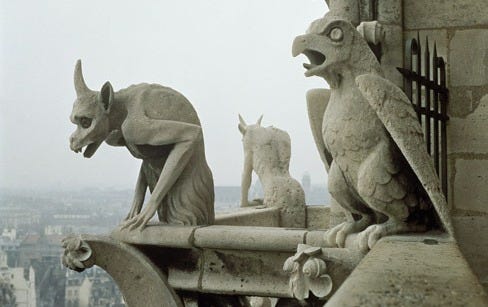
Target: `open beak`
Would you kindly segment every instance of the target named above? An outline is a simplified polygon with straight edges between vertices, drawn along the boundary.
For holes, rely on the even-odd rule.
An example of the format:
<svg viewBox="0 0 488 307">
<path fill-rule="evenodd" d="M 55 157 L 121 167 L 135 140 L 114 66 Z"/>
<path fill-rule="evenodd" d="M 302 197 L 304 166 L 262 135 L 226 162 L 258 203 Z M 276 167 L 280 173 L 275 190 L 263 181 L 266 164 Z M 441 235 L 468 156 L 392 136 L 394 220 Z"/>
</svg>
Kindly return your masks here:
<svg viewBox="0 0 488 307">
<path fill-rule="evenodd" d="M 305 76 L 309 77 L 317 74 L 322 68 L 321 66 L 325 63 L 326 57 L 323 53 L 314 48 L 314 45 L 316 45 L 316 38 L 309 34 L 305 34 L 297 37 L 295 39 L 292 46 L 292 55 L 295 57 L 300 54 L 304 54 L 308 58 L 310 63 L 304 63 L 303 65 L 306 70 Z"/>
</svg>

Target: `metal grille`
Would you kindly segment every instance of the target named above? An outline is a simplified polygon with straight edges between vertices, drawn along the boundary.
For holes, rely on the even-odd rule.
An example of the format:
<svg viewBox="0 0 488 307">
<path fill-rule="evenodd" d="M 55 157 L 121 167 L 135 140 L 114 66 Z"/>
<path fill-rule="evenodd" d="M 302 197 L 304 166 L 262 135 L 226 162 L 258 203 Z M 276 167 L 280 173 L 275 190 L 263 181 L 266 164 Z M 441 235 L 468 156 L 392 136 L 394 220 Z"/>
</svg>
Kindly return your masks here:
<svg viewBox="0 0 488 307">
<path fill-rule="evenodd" d="M 435 168 L 440 179 L 443 192 L 447 199 L 447 148 L 446 123 L 449 118 L 447 115 L 447 108 L 449 92 L 446 86 L 446 65 L 443 58 L 437 56 L 437 50 L 435 41 L 432 56 L 429 50 L 429 43 L 427 37 L 425 41 L 425 48 L 422 53 L 419 36 L 417 34 L 417 39 L 411 39 L 407 41 L 405 48 L 405 57 L 404 68 L 397 68 L 404 77 L 404 90 L 406 94 L 411 101 L 424 130 L 424 136 L 429 154 L 433 157 Z"/>
</svg>

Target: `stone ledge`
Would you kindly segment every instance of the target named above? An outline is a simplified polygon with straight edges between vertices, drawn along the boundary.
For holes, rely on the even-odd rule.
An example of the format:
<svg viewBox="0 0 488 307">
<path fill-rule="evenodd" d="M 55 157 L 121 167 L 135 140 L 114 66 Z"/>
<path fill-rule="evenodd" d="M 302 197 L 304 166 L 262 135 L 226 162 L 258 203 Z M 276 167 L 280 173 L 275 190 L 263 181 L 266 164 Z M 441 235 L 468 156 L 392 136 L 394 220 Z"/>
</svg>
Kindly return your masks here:
<svg viewBox="0 0 488 307">
<path fill-rule="evenodd" d="M 395 236 L 382 238 L 366 256 L 329 301 L 326 306 L 488 306 L 488 297 L 469 267 L 455 242 L 434 236 Z"/>
<path fill-rule="evenodd" d="M 280 227 L 280 213 L 278 208 L 265 208 L 261 209 L 252 207 L 250 208 L 245 208 L 235 212 L 217 215 L 215 221 L 215 225 L 238 225 L 255 226 L 276 227 Z"/>
</svg>

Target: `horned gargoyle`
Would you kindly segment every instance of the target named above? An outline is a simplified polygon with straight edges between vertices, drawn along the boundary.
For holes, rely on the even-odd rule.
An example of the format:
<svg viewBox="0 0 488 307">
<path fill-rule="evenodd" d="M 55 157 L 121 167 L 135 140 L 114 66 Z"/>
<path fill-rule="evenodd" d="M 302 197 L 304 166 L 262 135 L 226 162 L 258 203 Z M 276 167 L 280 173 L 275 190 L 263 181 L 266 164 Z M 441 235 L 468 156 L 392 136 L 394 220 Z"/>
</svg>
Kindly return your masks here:
<svg viewBox="0 0 488 307">
<path fill-rule="evenodd" d="M 367 251 L 383 236 L 399 233 L 424 231 L 439 224 L 452 235 L 452 226 L 445 198 L 441 192 L 439 181 L 424 142 L 422 129 L 410 101 L 396 85 L 384 78 L 382 68 L 364 39 L 351 23 L 329 13 L 324 18 L 314 21 L 305 35 L 297 36 L 293 44 L 293 55 L 305 54 L 311 62 L 304 64 L 307 76 L 318 76 L 324 78 L 332 89 L 322 91 L 322 95 L 308 94 L 308 103 L 312 130 L 322 159 L 328 168 L 328 188 L 333 197 L 348 214 L 348 221 L 331 229 L 326 236 L 326 241 L 332 246 L 343 247 L 348 234 L 360 232 L 357 241 L 361 250 Z M 325 110 L 320 116 L 314 113 L 316 109 Z"/>
<path fill-rule="evenodd" d="M 291 142 L 288 133 L 275 127 L 261 127 L 261 116 L 255 124 L 248 125 L 239 114 L 239 121 L 238 128 L 243 136 L 244 158 L 244 167 L 242 175 L 241 196 L 241 207 L 245 207 L 251 205 L 258 205 L 262 204 L 266 207 L 273 207 L 280 208 L 281 212 L 281 220 L 282 226 L 289 227 L 305 227 L 305 197 L 304 192 L 299 182 L 292 178 L 289 172 L 289 168 L 291 153 Z M 256 172 L 263 187 L 264 193 L 264 199 L 261 201 L 248 201 L 248 194 L 252 178 L 252 170 Z"/>
<path fill-rule="evenodd" d="M 197 113 L 189 101 L 181 94 L 170 88 L 155 84 L 140 83 L 114 93 L 110 82 L 106 82 L 99 92 L 90 90 L 87 86 L 82 75 L 81 60 L 77 61 L 74 74 L 74 83 L 77 95 L 70 119 L 78 127 L 70 138 L 70 146 L 73 151 L 80 153 L 85 146 L 84 157 L 89 158 L 94 154 L 103 141 L 113 146 L 125 146 L 134 157 L 143 160 L 137 181 L 133 203 L 129 213 L 121 226 L 130 229 L 142 229 L 157 212 L 160 221 L 172 224 L 195 225 L 212 224 L 214 219 L 214 191 L 211 171 L 206 162 L 202 129 Z M 148 186 L 152 195 L 143 210 L 142 207 Z"/>
</svg>

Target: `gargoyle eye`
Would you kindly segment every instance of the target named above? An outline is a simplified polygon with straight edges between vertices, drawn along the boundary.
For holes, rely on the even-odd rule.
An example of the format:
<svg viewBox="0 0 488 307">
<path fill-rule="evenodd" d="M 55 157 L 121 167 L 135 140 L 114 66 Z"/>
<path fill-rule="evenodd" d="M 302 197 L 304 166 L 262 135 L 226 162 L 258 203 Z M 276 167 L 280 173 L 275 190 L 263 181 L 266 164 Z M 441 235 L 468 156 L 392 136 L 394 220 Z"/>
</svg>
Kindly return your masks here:
<svg viewBox="0 0 488 307">
<path fill-rule="evenodd" d="M 86 129 L 90 127 L 92 123 L 92 119 L 87 117 L 80 117 L 79 122 L 82 128 Z"/>
<path fill-rule="evenodd" d="M 329 33 L 329 38 L 333 41 L 341 41 L 343 38 L 343 32 L 341 28 L 335 27 Z"/>
</svg>

